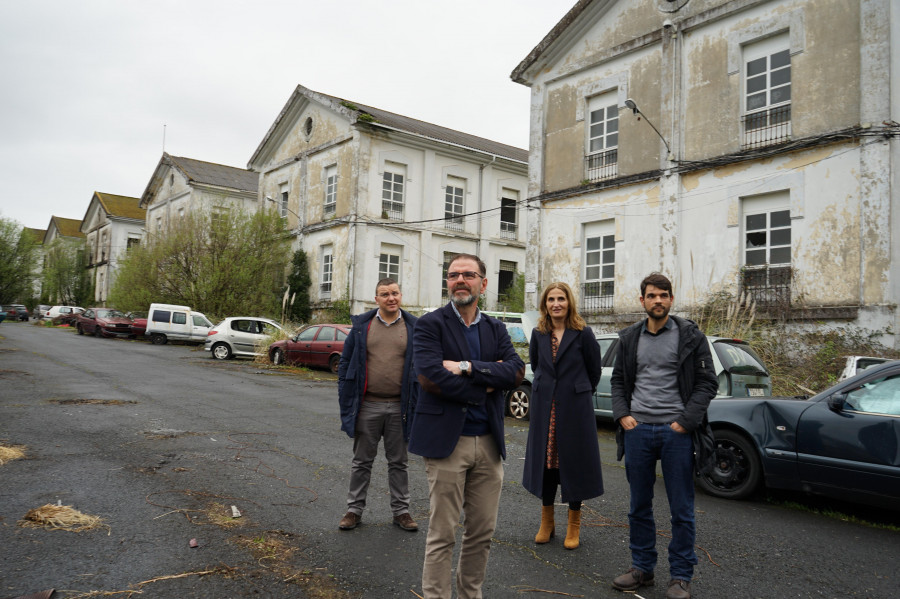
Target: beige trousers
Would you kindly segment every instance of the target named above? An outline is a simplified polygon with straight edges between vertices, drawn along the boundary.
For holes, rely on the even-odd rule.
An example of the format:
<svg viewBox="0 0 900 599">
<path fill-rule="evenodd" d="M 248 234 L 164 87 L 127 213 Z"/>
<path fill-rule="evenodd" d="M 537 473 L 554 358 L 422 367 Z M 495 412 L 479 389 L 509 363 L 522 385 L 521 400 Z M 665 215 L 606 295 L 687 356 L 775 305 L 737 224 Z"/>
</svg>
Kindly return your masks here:
<svg viewBox="0 0 900 599">
<path fill-rule="evenodd" d="M 457 595 L 459 599 L 481 599 L 492 535 L 496 526 L 503 475 L 503 467 L 497 446 L 491 434 L 475 437 L 461 436 L 451 456 L 441 459 L 425 458 L 430 500 L 430 519 L 426 545 L 422 584 L 424 599 L 451 599 L 452 555 L 461 512 L 465 514 L 456 579 Z"/>
</svg>

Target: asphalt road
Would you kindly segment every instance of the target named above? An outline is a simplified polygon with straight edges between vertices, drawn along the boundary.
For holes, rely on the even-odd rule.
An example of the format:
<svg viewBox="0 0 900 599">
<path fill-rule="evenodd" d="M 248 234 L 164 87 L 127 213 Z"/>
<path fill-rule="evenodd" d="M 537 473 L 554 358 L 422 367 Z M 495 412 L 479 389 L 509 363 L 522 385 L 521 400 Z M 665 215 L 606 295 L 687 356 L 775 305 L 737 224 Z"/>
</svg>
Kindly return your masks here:
<svg viewBox="0 0 900 599">
<path fill-rule="evenodd" d="M 344 512 L 352 443 L 339 429 L 335 376 L 320 371 L 309 374 L 242 361 L 218 362 L 196 347 L 75 336 L 70 331 L 4 322 L 0 327 L 0 444 L 26 446 L 27 458 L 0 465 L 0 598 L 56 588 L 58 597 L 132 596 L 122 591 L 140 591 L 143 598 L 200 597 L 415 597 L 419 592 L 428 510 L 427 486 L 422 459 L 410 456 L 412 512 L 423 530 L 411 534 L 391 525 L 385 461 L 378 456 L 363 524 L 354 531 L 339 531 L 336 524 Z M 732 502 L 697 494 L 699 564 L 695 570 L 694 595 L 701 598 L 826 597 L 900 597 L 900 532 L 842 520 L 766 501 Z M 506 477 L 484 595 L 489 598 L 557 596 L 623 598 L 608 582 L 629 566 L 625 470 L 616 461 L 611 427 L 598 427 L 607 494 L 585 504 L 582 547 L 572 552 L 562 548 L 563 534 L 540 548 L 532 542 L 539 521 L 540 501 L 523 490 L 520 481 L 528 426 L 508 419 Z M 19 527 L 18 523 L 30 509 L 59 502 L 103 519 L 105 526 L 83 533 Z M 657 488 L 660 561 L 656 587 L 642 589 L 637 597 L 663 598 L 667 579 L 665 495 L 661 480 Z M 238 520 L 228 517 L 232 504 L 243 514 Z M 557 505 L 557 520 L 565 518 L 565 506 Z"/>
</svg>

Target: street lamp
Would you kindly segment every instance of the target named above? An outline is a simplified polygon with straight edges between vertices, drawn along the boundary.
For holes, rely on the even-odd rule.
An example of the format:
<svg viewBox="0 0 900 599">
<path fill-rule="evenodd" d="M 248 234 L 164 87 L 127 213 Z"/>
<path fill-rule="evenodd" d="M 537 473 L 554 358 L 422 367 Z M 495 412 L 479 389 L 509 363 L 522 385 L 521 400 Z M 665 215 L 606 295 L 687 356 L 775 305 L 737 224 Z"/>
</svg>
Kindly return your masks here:
<svg viewBox="0 0 900 599">
<path fill-rule="evenodd" d="M 667 150 L 667 161 L 674 161 L 674 157 L 668 143 L 651 121 L 642 113 L 633 100 L 629 98 L 625 102 L 625 106 L 633 111 L 633 114 L 643 116 L 646 121 L 652 128 L 663 142 Z"/>
<path fill-rule="evenodd" d="M 289 208 L 286 204 L 282 205 L 276 200 L 269 196 L 265 196 L 266 201 L 274 203 L 277 207 L 282 208 L 287 211 L 294 215 L 298 220 L 297 228 L 292 232 L 295 234 L 299 234 L 302 218 L 301 216 Z"/>
</svg>

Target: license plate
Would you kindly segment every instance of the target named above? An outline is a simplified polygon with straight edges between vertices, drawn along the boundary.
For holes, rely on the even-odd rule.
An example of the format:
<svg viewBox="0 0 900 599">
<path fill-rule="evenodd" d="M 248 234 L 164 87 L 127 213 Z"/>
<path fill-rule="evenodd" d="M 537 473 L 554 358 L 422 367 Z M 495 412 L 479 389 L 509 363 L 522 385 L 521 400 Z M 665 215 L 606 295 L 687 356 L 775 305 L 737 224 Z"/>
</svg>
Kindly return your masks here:
<svg viewBox="0 0 900 599">
<path fill-rule="evenodd" d="M 748 388 L 749 396 L 765 396 L 765 389 L 761 388 Z"/>
</svg>

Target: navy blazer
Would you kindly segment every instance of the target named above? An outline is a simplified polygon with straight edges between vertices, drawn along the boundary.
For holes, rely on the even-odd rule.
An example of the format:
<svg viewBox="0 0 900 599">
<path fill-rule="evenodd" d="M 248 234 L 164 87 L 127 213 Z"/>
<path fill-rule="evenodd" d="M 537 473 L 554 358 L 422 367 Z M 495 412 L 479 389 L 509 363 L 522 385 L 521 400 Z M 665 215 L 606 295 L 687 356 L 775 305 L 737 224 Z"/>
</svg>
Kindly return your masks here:
<svg viewBox="0 0 900 599">
<path fill-rule="evenodd" d="M 482 313 L 479 328 L 481 351 L 481 360 L 472 360 L 460 321 L 449 302 L 443 307 L 420 317 L 413 332 L 414 366 L 420 385 L 408 448 L 410 452 L 428 458 L 445 458 L 453 452 L 464 427 L 468 406 L 486 404 L 490 431 L 504 460 L 506 455 L 503 424 L 504 412 L 504 390 L 518 387 L 524 374 L 524 363 L 515 351 L 505 325 L 501 322 Z M 471 376 L 451 374 L 443 365 L 443 360 L 470 361 L 472 370 Z M 489 386 L 494 391 L 487 393 Z"/>
</svg>

